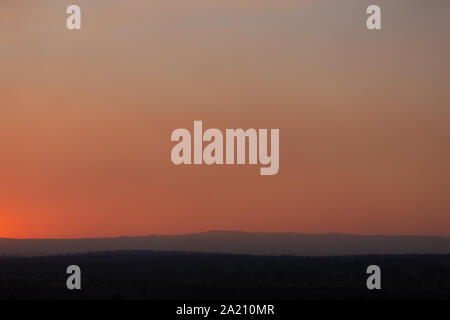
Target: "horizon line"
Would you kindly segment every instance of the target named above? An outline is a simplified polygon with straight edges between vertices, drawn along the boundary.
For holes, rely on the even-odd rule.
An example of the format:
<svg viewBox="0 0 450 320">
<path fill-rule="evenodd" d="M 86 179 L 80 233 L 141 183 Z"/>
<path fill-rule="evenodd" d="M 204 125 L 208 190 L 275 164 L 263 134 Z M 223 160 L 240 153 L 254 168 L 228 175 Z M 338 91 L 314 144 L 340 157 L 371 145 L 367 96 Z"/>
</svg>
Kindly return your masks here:
<svg viewBox="0 0 450 320">
<path fill-rule="evenodd" d="M 450 235 L 434 234 L 363 234 L 339 232 L 310 233 L 290 231 L 282 232 L 253 231 L 233 230 L 222 230 L 219 229 L 215 230 L 210 230 L 186 233 L 168 234 L 154 234 L 132 235 L 102 236 L 94 237 L 96 236 L 78 237 L 40 237 L 32 238 L 0 237 L 0 240 L 84 240 L 107 239 L 130 238 L 159 237 L 167 237 L 186 236 L 210 233 L 232 233 L 255 234 L 265 234 L 269 235 L 294 234 L 298 235 L 319 236 L 333 235 L 363 237 L 427 237 L 450 238 Z"/>
</svg>

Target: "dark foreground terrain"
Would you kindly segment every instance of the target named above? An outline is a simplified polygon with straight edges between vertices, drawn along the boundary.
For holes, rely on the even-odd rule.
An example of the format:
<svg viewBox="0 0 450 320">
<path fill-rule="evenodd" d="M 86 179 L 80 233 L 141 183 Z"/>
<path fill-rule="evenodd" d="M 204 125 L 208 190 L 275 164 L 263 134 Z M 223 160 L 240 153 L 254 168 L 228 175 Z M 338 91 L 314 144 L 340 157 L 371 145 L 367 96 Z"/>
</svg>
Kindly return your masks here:
<svg viewBox="0 0 450 320">
<path fill-rule="evenodd" d="M 259 256 L 197 253 L 139 251 L 122 251 L 118 252 L 92 253 L 66 256 L 32 257 L 0 257 L 0 299 L 217 299 L 402 299 L 449 299 L 450 289 L 450 255 L 389 255 L 324 257 L 274 256 Z M 382 291 L 369 291 L 366 287 L 366 267 L 373 264 L 380 265 L 382 273 Z M 82 291 L 70 291 L 66 289 L 66 267 L 74 264 L 80 266 L 82 271 Z"/>
</svg>

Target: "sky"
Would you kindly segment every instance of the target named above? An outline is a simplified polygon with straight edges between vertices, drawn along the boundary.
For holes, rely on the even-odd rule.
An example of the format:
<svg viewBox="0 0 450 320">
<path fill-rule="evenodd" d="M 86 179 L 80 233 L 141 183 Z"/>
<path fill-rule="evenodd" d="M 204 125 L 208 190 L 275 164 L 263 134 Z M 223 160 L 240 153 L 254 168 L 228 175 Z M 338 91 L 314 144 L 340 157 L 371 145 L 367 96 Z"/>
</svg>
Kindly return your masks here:
<svg viewBox="0 0 450 320">
<path fill-rule="evenodd" d="M 401 0 L 397 1 L 331 0 L 222 0 L 156 1 L 144 0 L 0 1 L 0 238 L 67 238 L 159 234 L 179 234 L 212 230 L 320 233 L 450 235 L 450 39 L 450 1 Z M 205 128 L 280 128 L 280 170 L 276 176 L 260 176 L 258 166 L 175 166 L 171 161 L 171 132 L 179 127 L 193 130 L 193 120 L 202 120 Z M 82 9 L 82 31 L 69 31 L 66 27 L 66 6 L 77 3 Z M 382 30 L 366 30 L 366 7 L 376 2 L 382 8 Z"/>
</svg>

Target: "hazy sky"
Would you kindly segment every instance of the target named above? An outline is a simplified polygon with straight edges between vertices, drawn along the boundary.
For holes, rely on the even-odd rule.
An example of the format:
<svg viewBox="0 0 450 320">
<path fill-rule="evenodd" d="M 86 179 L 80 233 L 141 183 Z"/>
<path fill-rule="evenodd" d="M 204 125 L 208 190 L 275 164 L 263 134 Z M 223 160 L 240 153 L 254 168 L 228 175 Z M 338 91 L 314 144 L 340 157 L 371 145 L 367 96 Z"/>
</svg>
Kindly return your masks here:
<svg viewBox="0 0 450 320">
<path fill-rule="evenodd" d="M 227 0 L 210 1 L 90 0 L 65 1 L 43 0 L 0 0 L 0 237 L 73 237 L 186 233 L 214 229 L 277 232 L 384 234 L 450 234 L 450 2 L 446 0 L 421 1 Z M 174 166 L 170 159 L 170 133 L 177 128 L 192 129 L 194 120 L 203 120 L 204 128 L 280 128 L 280 172 L 274 176 L 259 176 L 259 166 Z M 82 31 L 66 30 L 66 7 L 74 2 L 82 7 Z M 382 7 L 382 31 L 368 31 L 365 24 L 367 6 L 374 3 Z"/>
</svg>

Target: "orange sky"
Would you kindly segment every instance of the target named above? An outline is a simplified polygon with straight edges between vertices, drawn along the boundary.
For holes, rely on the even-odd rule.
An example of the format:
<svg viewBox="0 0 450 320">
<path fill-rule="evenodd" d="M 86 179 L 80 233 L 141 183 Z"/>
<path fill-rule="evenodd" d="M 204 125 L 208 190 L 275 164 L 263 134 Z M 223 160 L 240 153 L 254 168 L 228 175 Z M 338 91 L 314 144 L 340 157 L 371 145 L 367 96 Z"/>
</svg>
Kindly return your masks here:
<svg viewBox="0 0 450 320">
<path fill-rule="evenodd" d="M 65 8 L 74 1 L 1 0 L 0 9 L 0 237 L 97 237 L 102 236 L 187 233 L 214 229 L 277 232 L 384 234 L 437 234 L 450 236 L 450 66 L 449 59 L 450 5 L 448 1 L 378 1 L 383 10 L 383 31 L 371 32 L 364 28 L 366 1 L 248 0 L 212 1 L 198 0 L 180 1 L 116 0 L 76 1 L 83 9 L 82 31 L 68 31 L 65 27 Z M 274 176 L 259 176 L 259 166 L 174 166 L 170 159 L 170 133 L 177 128 L 192 129 L 194 120 L 202 120 L 205 128 L 280 128 L 280 172 Z"/>
</svg>

